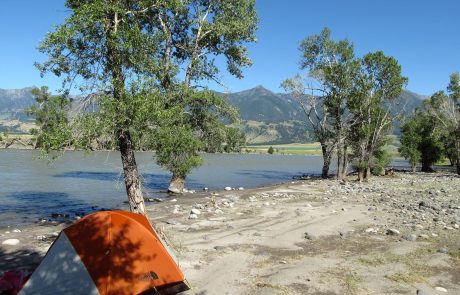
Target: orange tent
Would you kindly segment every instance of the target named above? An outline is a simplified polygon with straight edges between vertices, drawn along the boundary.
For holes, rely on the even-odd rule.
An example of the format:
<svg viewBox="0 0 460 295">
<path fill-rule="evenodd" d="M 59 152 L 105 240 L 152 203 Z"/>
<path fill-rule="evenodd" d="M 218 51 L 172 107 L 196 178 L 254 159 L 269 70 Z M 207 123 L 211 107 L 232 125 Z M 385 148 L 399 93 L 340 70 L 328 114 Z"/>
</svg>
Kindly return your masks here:
<svg viewBox="0 0 460 295">
<path fill-rule="evenodd" d="M 175 294 L 189 289 L 183 274 L 179 268 L 177 261 L 153 229 L 145 216 L 124 211 L 103 211 L 86 216 L 61 232 L 38 267 L 18 294 Z"/>
</svg>

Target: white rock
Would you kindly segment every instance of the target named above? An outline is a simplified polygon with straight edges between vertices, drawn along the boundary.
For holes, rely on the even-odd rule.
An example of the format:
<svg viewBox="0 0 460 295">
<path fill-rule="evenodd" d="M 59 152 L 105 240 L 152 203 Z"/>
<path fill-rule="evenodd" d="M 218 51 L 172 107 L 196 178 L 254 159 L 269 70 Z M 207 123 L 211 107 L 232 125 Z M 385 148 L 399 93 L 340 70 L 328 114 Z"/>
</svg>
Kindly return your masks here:
<svg viewBox="0 0 460 295">
<path fill-rule="evenodd" d="M 193 208 L 191 210 L 192 215 L 193 214 L 200 215 L 201 213 L 201 211 L 199 209 Z"/>
<path fill-rule="evenodd" d="M 10 231 L 5 231 L 5 234 L 10 234 Z"/>
<path fill-rule="evenodd" d="M 243 187 L 239 187 L 238 190 L 240 190 L 240 191 L 245 189 Z"/>
<path fill-rule="evenodd" d="M 364 231 L 367 233 L 377 233 L 377 230 L 373 228 L 368 228 Z"/>
<path fill-rule="evenodd" d="M 192 214 L 189 215 L 189 219 L 197 219 L 198 217 L 198 215 L 192 213 Z"/>
<path fill-rule="evenodd" d="M 3 240 L 2 245 L 10 245 L 12 246 L 17 245 L 21 242 L 17 239 L 8 239 L 4 241 Z"/>
<path fill-rule="evenodd" d="M 227 187 L 224 188 L 225 191 L 231 191 L 232 189 L 232 188 L 227 186 Z"/>
<path fill-rule="evenodd" d="M 387 229 L 386 234 L 389 235 L 400 235 L 400 231 L 397 230 L 397 229 L 389 228 L 391 229 Z"/>
<path fill-rule="evenodd" d="M 171 202 L 177 202 L 177 199 L 173 199 L 171 200 L 169 201 Z"/>
<path fill-rule="evenodd" d="M 220 209 L 216 209 L 215 212 L 217 214 L 221 214 L 224 212 Z"/>
<path fill-rule="evenodd" d="M 20 233 L 22 231 L 18 229 L 14 229 L 12 232 L 16 233 Z"/>
<path fill-rule="evenodd" d="M 445 288 L 441 287 L 435 287 L 435 290 L 438 291 L 443 292 L 447 292 L 447 290 Z"/>
</svg>

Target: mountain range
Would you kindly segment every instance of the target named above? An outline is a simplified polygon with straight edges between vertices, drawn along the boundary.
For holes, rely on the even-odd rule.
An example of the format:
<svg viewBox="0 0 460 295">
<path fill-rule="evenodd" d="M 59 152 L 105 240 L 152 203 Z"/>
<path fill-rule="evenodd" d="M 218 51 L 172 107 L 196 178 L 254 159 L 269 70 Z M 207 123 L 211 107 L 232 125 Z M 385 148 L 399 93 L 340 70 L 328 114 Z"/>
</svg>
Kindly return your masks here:
<svg viewBox="0 0 460 295">
<path fill-rule="evenodd" d="M 275 93 L 259 85 L 250 89 L 238 92 L 225 94 L 226 99 L 228 99 L 229 103 L 240 110 L 241 123 L 240 127 L 244 129 L 249 143 L 254 144 L 270 144 L 300 142 L 308 142 L 313 140 L 312 134 L 305 122 L 306 117 L 302 111 L 298 102 L 288 94 L 282 93 Z M 34 119 L 27 116 L 23 111 L 33 105 L 35 101 L 30 92 L 33 87 L 28 87 L 21 89 L 0 89 L 0 130 L 8 129 L 10 132 L 27 133 L 27 128 Z M 401 96 L 406 103 L 405 112 L 410 113 L 416 108 L 420 106 L 425 97 L 409 91 L 404 90 Z M 399 133 L 399 122 L 396 122 L 394 130 L 395 135 Z M 26 127 L 22 124 L 28 123 Z"/>
</svg>

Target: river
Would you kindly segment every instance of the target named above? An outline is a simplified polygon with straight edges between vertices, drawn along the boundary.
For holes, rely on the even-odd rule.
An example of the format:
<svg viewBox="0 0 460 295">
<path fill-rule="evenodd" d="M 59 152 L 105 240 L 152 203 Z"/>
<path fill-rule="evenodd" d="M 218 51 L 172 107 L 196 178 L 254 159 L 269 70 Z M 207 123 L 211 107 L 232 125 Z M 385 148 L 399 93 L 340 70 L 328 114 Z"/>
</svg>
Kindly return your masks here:
<svg viewBox="0 0 460 295">
<path fill-rule="evenodd" d="M 102 209 L 126 208 L 126 194 L 123 181 L 120 157 L 118 152 L 90 152 L 68 151 L 60 158 L 50 164 L 46 160 L 38 159 L 38 151 L 5 149 L 0 151 L 0 227 L 32 223 L 43 217 L 48 218 L 54 213 L 65 213 L 74 216 L 80 214 Z M 205 154 L 203 166 L 193 170 L 187 179 L 186 188 L 201 191 L 205 186 L 212 190 L 222 190 L 225 186 L 251 188 L 292 180 L 293 176 L 304 174 L 319 174 L 321 170 L 322 158 L 318 156 L 306 156 L 255 154 Z M 142 152 L 136 155 L 139 168 L 142 175 L 145 195 L 152 198 L 163 198 L 167 196 L 165 192 L 170 178 L 170 174 L 155 164 L 153 160 L 153 153 Z"/>
</svg>

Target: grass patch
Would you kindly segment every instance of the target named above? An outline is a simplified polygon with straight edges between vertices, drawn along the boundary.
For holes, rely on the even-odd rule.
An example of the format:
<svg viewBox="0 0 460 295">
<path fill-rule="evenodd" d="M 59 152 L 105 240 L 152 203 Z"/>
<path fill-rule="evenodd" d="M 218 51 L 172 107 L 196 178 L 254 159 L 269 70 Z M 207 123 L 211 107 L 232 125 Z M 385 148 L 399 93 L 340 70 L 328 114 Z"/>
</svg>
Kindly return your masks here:
<svg viewBox="0 0 460 295">
<path fill-rule="evenodd" d="M 448 253 L 452 259 L 456 262 L 460 262 L 460 249 L 456 249 L 458 250 L 449 250 Z"/>
<path fill-rule="evenodd" d="M 357 273 L 350 272 L 346 274 L 344 278 L 344 283 L 346 291 L 346 294 L 355 294 L 359 291 L 360 287 L 360 286 L 364 281 L 364 279 L 356 274 Z"/>
<path fill-rule="evenodd" d="M 270 145 L 257 145 L 247 146 L 246 150 L 249 152 L 262 153 L 267 153 L 269 147 L 272 146 L 274 150 L 274 154 L 300 155 L 321 155 L 321 148 L 319 143 L 307 143 L 305 144 L 296 143 L 292 144 Z"/>
<path fill-rule="evenodd" d="M 371 266 L 376 267 L 384 264 L 387 263 L 384 257 L 378 257 L 374 258 L 359 258 L 358 261 L 362 264 L 367 266 Z"/>
<path fill-rule="evenodd" d="M 403 273 L 399 272 L 391 275 L 385 275 L 384 277 L 392 281 L 399 283 L 413 284 L 414 283 L 424 282 L 425 278 L 422 276 L 416 273 L 412 272 L 407 272 Z"/>
<path fill-rule="evenodd" d="M 279 285 L 280 284 L 275 284 L 263 282 L 258 282 L 254 285 L 258 288 L 267 288 L 271 289 L 276 290 L 282 294 L 292 294 L 291 289 L 285 286 Z"/>
</svg>

